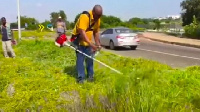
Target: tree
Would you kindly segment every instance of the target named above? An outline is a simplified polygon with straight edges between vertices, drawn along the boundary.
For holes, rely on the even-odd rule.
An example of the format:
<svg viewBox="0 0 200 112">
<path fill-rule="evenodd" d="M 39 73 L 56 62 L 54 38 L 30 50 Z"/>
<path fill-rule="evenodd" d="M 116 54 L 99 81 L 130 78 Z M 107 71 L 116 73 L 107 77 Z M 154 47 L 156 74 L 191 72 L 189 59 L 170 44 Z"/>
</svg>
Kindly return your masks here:
<svg viewBox="0 0 200 112">
<path fill-rule="evenodd" d="M 109 27 L 120 26 L 122 22 L 120 18 L 113 16 L 109 16 L 103 15 L 101 18 L 102 25 L 106 27 Z"/>
<path fill-rule="evenodd" d="M 44 27 L 44 29 L 47 29 L 47 25 L 50 24 L 51 24 L 51 22 L 47 20 L 44 21 L 46 22 L 41 23 Z"/>
<path fill-rule="evenodd" d="M 58 11 L 60 12 L 54 12 L 50 13 L 50 20 L 54 27 L 56 26 L 56 22 L 57 22 L 59 16 L 61 16 L 63 21 L 67 24 L 67 17 L 64 11 L 62 10 Z"/>
<path fill-rule="evenodd" d="M 67 29 L 73 29 L 75 25 L 75 23 L 74 22 L 70 22 L 68 26 L 70 27 Z"/>
<path fill-rule="evenodd" d="M 38 26 L 37 26 L 39 22 L 34 18 L 29 17 L 25 16 L 21 16 L 21 27 L 25 27 L 26 25 L 27 23 L 27 25 L 26 29 L 29 30 L 34 30 L 38 28 Z"/>
<path fill-rule="evenodd" d="M 81 14 L 82 13 L 80 13 L 76 15 L 74 22 L 75 24 L 77 22 Z"/>
<path fill-rule="evenodd" d="M 149 25 L 150 20 L 148 19 L 142 19 L 143 23 L 147 25 L 148 23 Z"/>
<path fill-rule="evenodd" d="M 185 35 L 190 38 L 200 39 L 200 26 L 197 21 L 197 19 L 194 15 L 193 17 L 193 21 L 190 25 L 186 25 L 184 28 L 185 31 Z"/>
<path fill-rule="evenodd" d="M 140 24 L 144 24 L 144 22 L 139 18 L 131 18 L 129 21 L 130 23 L 136 25 Z"/>
<path fill-rule="evenodd" d="M 17 29 L 18 27 L 18 23 L 16 22 L 12 23 L 11 22 L 10 27 L 13 29 Z"/>
<path fill-rule="evenodd" d="M 114 16 L 110 16 L 102 15 L 101 20 L 101 28 L 107 28 L 117 26 L 125 26 L 126 23 L 123 23 L 120 18 Z M 78 20 L 81 14 L 82 13 L 80 13 L 76 15 L 74 22 L 72 25 L 74 25 Z"/>
<path fill-rule="evenodd" d="M 153 20 L 153 21 L 155 24 L 155 29 L 159 30 L 161 26 L 161 22 L 157 19 Z"/>
<path fill-rule="evenodd" d="M 62 10 L 60 10 L 59 14 L 65 22 L 67 21 L 67 17 L 64 11 Z"/>
<path fill-rule="evenodd" d="M 182 13 L 181 13 L 183 24 L 182 24 L 183 26 L 191 24 L 193 21 L 193 15 L 194 17 L 194 14 L 197 19 L 197 21 L 200 21 L 200 0 L 183 0 L 185 1 L 181 2 L 180 6 L 182 7 Z"/>
</svg>

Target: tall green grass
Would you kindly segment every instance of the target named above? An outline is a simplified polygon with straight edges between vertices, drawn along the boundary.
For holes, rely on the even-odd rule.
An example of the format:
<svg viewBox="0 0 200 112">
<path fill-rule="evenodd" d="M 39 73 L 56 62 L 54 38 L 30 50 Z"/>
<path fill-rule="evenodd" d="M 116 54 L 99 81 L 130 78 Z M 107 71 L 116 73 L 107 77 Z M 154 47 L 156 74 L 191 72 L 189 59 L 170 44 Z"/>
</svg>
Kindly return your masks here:
<svg viewBox="0 0 200 112">
<path fill-rule="evenodd" d="M 23 39 L 27 39 L 28 37 L 28 39 L 43 38 L 51 38 L 56 36 L 56 33 L 55 32 L 45 31 L 42 32 L 38 31 L 21 31 L 21 36 Z M 17 41 L 19 39 L 18 35 L 18 31 L 13 31 L 13 36 Z"/>
<path fill-rule="evenodd" d="M 200 111 L 200 67 L 197 66 L 184 69 L 174 69 L 170 67 L 151 60 L 126 58 L 102 51 L 96 58 L 108 64 L 124 73 L 123 75 L 117 74 L 97 63 L 95 63 L 95 82 L 92 83 L 88 82 L 82 85 L 76 83 L 75 52 L 69 48 L 57 48 L 52 41 L 46 40 L 24 40 L 14 47 L 17 57 L 16 59 L 5 59 L 1 54 L 0 59 L 0 110 L 4 110 L 5 112 L 18 111 L 39 111 L 43 112 L 50 111 L 74 111 L 78 112 L 83 111 L 91 111 L 100 112 L 104 111 L 131 112 L 182 112 Z"/>
</svg>

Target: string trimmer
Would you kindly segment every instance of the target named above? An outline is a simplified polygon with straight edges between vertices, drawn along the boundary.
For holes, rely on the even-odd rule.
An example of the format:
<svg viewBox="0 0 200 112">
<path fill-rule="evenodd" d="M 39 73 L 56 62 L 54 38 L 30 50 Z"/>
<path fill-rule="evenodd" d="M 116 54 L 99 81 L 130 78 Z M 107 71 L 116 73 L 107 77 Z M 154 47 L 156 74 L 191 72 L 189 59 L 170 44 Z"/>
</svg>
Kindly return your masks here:
<svg viewBox="0 0 200 112">
<path fill-rule="evenodd" d="M 110 69 L 115 72 L 119 74 L 123 74 L 121 72 L 117 70 L 102 62 L 94 58 L 96 56 L 93 57 L 86 54 L 79 50 L 74 46 L 70 43 L 72 42 L 67 41 L 66 35 L 64 34 L 62 35 L 56 40 L 55 44 L 60 47 L 63 46 L 61 47 L 66 46 L 67 46 L 76 51 L 91 59 L 92 59 L 97 62 Z M 95 54 L 97 55 L 98 51 L 99 52 L 98 50 Z"/>
</svg>

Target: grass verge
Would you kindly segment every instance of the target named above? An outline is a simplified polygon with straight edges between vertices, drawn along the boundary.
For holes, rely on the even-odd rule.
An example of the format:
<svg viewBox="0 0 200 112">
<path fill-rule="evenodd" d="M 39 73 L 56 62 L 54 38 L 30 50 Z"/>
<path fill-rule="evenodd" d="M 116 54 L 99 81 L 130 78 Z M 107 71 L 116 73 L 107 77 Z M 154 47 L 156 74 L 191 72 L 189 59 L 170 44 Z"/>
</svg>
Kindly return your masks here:
<svg viewBox="0 0 200 112">
<path fill-rule="evenodd" d="M 139 112 L 137 111 L 146 112 L 150 112 L 187 111 L 200 111 L 200 96 L 199 92 L 200 84 L 200 67 L 197 66 L 184 69 L 174 69 L 170 67 L 151 60 L 125 58 L 110 53 L 104 52 L 98 55 L 98 59 L 108 64 L 124 73 L 123 75 L 117 74 L 102 66 L 95 62 L 95 83 L 86 82 L 83 86 L 76 83 L 75 52 L 69 48 L 57 48 L 51 40 L 23 40 L 16 46 L 13 47 L 17 55 L 17 59 L 4 59 L 2 55 L 0 57 L 0 110 L 8 112 L 13 111 L 39 111 L 43 112 L 48 111 L 94 111 L 98 112 L 105 111 L 122 111 Z"/>
</svg>

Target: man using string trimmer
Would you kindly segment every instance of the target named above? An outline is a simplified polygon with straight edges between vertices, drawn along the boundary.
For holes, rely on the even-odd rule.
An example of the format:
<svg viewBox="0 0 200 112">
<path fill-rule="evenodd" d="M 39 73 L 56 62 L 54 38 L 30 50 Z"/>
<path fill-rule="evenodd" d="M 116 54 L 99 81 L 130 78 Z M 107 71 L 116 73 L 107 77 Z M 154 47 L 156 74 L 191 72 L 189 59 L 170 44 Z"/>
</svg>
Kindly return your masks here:
<svg viewBox="0 0 200 112">
<path fill-rule="evenodd" d="M 87 12 L 88 11 L 83 11 L 74 27 L 72 34 L 71 41 L 72 42 L 74 47 L 75 47 L 80 51 L 88 55 L 89 56 L 93 57 L 95 52 L 101 49 L 99 38 L 100 24 L 100 18 L 102 15 L 102 11 L 103 13 L 102 7 L 99 5 L 95 5 L 91 11 Z M 86 79 L 85 75 L 85 71 L 84 64 L 85 58 L 87 58 L 86 61 L 86 67 L 88 79 L 88 81 L 93 81 L 94 79 L 93 61 L 94 60 L 90 58 L 84 57 L 86 56 L 78 52 L 76 52 L 76 56 L 77 58 L 76 62 L 76 66 L 78 73 L 78 82 L 80 83 L 84 83 L 85 78 Z M 94 35 L 95 44 L 92 43 L 92 38 Z"/>
<path fill-rule="evenodd" d="M 83 11 L 78 20 L 73 31 L 72 36 L 70 40 L 66 40 L 66 35 L 61 38 L 61 37 L 55 42 L 59 45 L 57 46 L 67 46 L 75 50 L 77 59 L 76 62 L 76 66 L 78 73 L 78 81 L 79 83 L 83 83 L 85 79 L 85 72 L 84 63 L 86 57 L 86 67 L 87 71 L 88 81 L 93 81 L 94 79 L 93 61 L 95 61 L 99 63 L 117 73 L 122 74 L 121 72 L 100 61 L 94 58 L 98 53 L 101 49 L 99 38 L 100 20 L 100 18 L 102 14 L 102 7 L 99 5 L 95 5 L 92 11 L 86 12 L 88 11 Z M 95 44 L 92 43 L 92 38 L 94 35 Z"/>
</svg>

